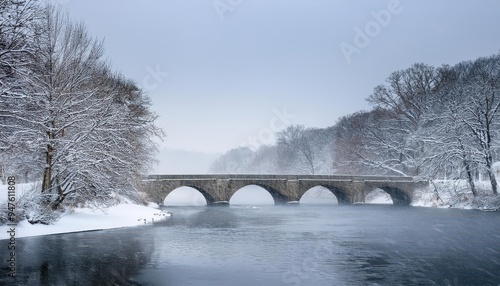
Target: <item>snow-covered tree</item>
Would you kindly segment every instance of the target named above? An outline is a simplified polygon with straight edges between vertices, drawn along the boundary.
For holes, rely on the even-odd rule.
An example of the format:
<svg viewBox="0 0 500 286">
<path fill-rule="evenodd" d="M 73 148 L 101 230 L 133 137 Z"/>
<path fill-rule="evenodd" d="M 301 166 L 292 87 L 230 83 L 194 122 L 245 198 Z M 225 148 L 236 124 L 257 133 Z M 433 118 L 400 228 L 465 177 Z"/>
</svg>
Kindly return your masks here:
<svg viewBox="0 0 500 286">
<path fill-rule="evenodd" d="M 333 149 L 334 133 L 333 128 L 328 128 L 324 129 L 320 128 L 306 128 L 299 143 L 298 150 L 302 156 L 303 160 L 300 161 L 306 166 L 309 174 L 331 174 L 333 165 Z"/>
<path fill-rule="evenodd" d="M 304 140 L 305 127 L 301 125 L 291 125 L 285 129 L 280 131 L 276 133 L 277 138 L 278 164 L 279 170 L 283 173 L 301 173 L 306 170 L 310 171 L 310 166 L 304 167 L 302 162 L 305 159 L 300 151 L 306 151 L 303 149 L 307 148 L 307 144 L 302 144 Z"/>
<path fill-rule="evenodd" d="M 398 125 L 398 122 L 393 119 L 392 111 L 381 108 L 376 108 L 369 112 L 358 112 L 354 114 L 343 117 L 337 122 L 335 132 L 335 138 L 334 153 L 336 173 L 357 174 L 361 173 L 366 174 L 374 174 L 382 175 L 386 174 L 397 175 L 406 175 L 404 171 L 408 162 L 403 155 L 408 147 L 405 138 L 405 134 Z"/>
<path fill-rule="evenodd" d="M 42 180 L 41 191 L 45 198 L 45 203 L 55 210 L 67 199 L 75 203 L 89 203 L 102 204 L 112 199 L 115 192 L 126 192 L 131 195 L 141 172 L 151 160 L 151 155 L 154 148 L 152 136 L 161 136 L 161 131 L 154 126 L 156 115 L 149 110 L 150 101 L 135 84 L 112 72 L 102 58 L 103 52 L 103 43 L 89 36 L 83 24 L 71 22 L 68 17 L 51 6 L 46 6 L 32 29 L 33 37 L 30 44 L 33 52 L 26 70 L 20 77 L 24 93 L 10 100 L 9 111 L 4 115 L 7 120 L 4 127 L 9 130 L 16 130 L 8 135 L 12 142 L 25 142 L 24 152 L 31 155 L 32 165 L 41 168 Z"/>
<path fill-rule="evenodd" d="M 282 173 L 278 168 L 277 164 L 278 158 L 277 146 L 273 145 L 274 146 L 262 145 L 255 151 L 249 164 L 248 169 L 248 173 L 259 174 L 277 174 Z"/>
<path fill-rule="evenodd" d="M 21 75 L 25 74 L 33 52 L 30 45 L 30 41 L 32 37 L 32 25 L 38 14 L 36 1 L 4 0 L 0 2 L 0 176 L 5 183 L 6 172 L 11 174 L 15 168 L 20 174 L 26 174 L 30 173 L 30 166 L 25 161 L 27 158 L 24 153 L 24 142 L 13 140 L 11 134 L 17 131 L 11 127 L 13 120 L 8 116 L 16 99 L 24 96 L 27 91 L 22 83 L 20 79 Z"/>
<path fill-rule="evenodd" d="M 453 67 L 446 66 L 435 68 L 421 64 L 414 65 L 408 69 L 393 73 L 388 79 L 388 84 L 376 87 L 374 93 L 367 99 L 376 107 L 371 111 L 358 113 L 344 117 L 336 124 L 336 138 L 335 149 L 336 167 L 351 172 L 377 172 L 381 174 L 383 168 L 391 174 L 422 176 L 430 179 L 466 177 L 474 195 L 477 195 L 474 181 L 478 173 L 482 170 L 488 174 L 493 192 L 497 193 L 497 187 L 492 164 L 496 159 L 499 148 L 499 126 L 498 114 L 500 107 L 500 101 L 498 97 L 500 82 L 499 54 L 488 58 L 482 58 L 472 62 L 463 62 Z"/>
<path fill-rule="evenodd" d="M 390 148 L 397 152 L 393 159 L 400 161 L 400 167 L 395 168 L 403 174 L 417 176 L 422 174 L 422 169 L 425 165 L 427 160 L 427 144 L 434 141 L 433 134 L 426 132 L 426 127 L 429 123 L 429 115 L 438 90 L 441 83 L 439 71 L 435 68 L 424 64 L 416 64 L 408 69 L 392 73 L 387 80 L 387 85 L 380 85 L 375 88 L 373 94 L 369 96 L 368 101 L 377 107 L 385 109 L 390 111 L 391 118 L 376 123 L 375 127 L 381 132 L 373 137 L 373 144 L 380 145 L 376 148 Z"/>
<path fill-rule="evenodd" d="M 277 133 L 277 144 L 278 160 L 277 164 L 279 169 L 284 173 L 305 174 L 332 174 L 332 165 L 333 151 L 332 146 L 334 133 L 332 128 L 323 129 L 317 128 L 306 128 L 301 125 L 292 125 Z"/>
<path fill-rule="evenodd" d="M 467 97 L 467 103 L 464 107 L 465 114 L 462 120 L 465 125 L 473 136 L 475 142 L 476 150 L 482 157 L 485 169 L 489 177 L 493 193 L 498 194 L 498 188 L 496 178 L 492 166 L 495 161 L 495 145 L 499 143 L 500 128 L 500 55 L 496 55 L 488 58 L 481 58 L 473 62 L 470 66 L 468 72 L 460 82 Z"/>
<path fill-rule="evenodd" d="M 442 83 L 438 96 L 434 103 L 433 109 L 432 122 L 427 128 L 430 133 L 434 134 L 435 141 L 429 144 L 432 153 L 427 168 L 427 173 L 430 178 L 434 178 L 457 179 L 465 175 L 470 186 L 473 194 L 477 195 L 475 183 L 475 176 L 480 159 L 477 153 L 472 146 L 474 141 L 463 120 L 465 117 L 465 109 L 468 104 L 468 100 L 464 93 L 460 80 L 467 69 L 465 64 L 460 64 L 454 67 L 444 66 L 440 68 Z"/>
<path fill-rule="evenodd" d="M 210 172 L 214 173 L 223 174 L 229 174 L 248 173 L 250 163 L 253 157 L 253 152 L 250 148 L 246 147 L 242 147 L 238 148 L 232 149 L 222 155 L 216 160 L 212 164 L 210 168 Z"/>
</svg>

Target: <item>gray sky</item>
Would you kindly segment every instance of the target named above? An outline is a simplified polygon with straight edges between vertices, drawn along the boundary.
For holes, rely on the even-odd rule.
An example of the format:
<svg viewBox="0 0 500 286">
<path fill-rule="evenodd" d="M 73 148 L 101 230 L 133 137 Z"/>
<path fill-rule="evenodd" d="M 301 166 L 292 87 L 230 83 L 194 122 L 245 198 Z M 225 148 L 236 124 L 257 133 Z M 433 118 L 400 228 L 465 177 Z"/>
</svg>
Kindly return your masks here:
<svg viewBox="0 0 500 286">
<path fill-rule="evenodd" d="M 270 130 L 275 130 L 287 124 L 302 124 L 308 127 L 325 127 L 334 125 L 339 117 L 360 110 L 370 108 L 365 100 L 376 85 L 383 83 L 391 72 L 407 68 L 414 63 L 421 62 L 438 66 L 444 63 L 453 65 L 461 61 L 494 54 L 500 51 L 500 1 L 491 0 L 475 1 L 384 1 L 284 0 L 172 0 L 167 1 L 95 0 L 53 0 L 74 19 L 83 20 L 91 34 L 105 39 L 106 55 L 114 68 L 135 81 L 146 90 L 152 99 L 154 110 L 161 116 L 158 123 L 168 134 L 161 147 L 206 152 L 222 152 L 240 145 L 270 142 L 268 135 Z"/>
</svg>

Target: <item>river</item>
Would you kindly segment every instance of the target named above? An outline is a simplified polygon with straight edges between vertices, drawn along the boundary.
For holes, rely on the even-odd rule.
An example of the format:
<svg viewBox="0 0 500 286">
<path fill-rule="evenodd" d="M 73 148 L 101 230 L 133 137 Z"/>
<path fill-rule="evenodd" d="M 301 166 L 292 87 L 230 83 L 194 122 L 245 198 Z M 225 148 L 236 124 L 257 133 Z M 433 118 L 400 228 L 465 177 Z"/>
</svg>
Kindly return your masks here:
<svg viewBox="0 0 500 286">
<path fill-rule="evenodd" d="M 243 285 L 496 285 L 500 285 L 500 213 L 465 210 L 408 207 L 401 208 L 390 205 L 312 206 L 296 206 L 187 207 L 169 208 L 175 215 L 163 222 L 150 226 L 71 234 L 53 235 L 18 239 L 17 260 L 17 279 L 10 278 L 3 267 L 0 285 Z M 4 249 L 1 257 L 8 257 Z M 0 241 L 0 245 L 7 245 L 5 241 Z"/>
</svg>

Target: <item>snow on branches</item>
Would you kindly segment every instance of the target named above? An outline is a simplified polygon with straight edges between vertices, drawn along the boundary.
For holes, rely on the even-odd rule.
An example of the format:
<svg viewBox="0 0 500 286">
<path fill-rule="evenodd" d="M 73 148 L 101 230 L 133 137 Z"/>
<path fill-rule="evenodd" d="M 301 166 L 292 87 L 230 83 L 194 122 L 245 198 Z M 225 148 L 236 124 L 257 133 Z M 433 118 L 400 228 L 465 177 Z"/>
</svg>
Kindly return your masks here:
<svg viewBox="0 0 500 286">
<path fill-rule="evenodd" d="M 150 100 L 134 83 L 113 72 L 103 58 L 103 43 L 91 37 L 87 32 L 83 24 L 70 21 L 67 16 L 50 6 L 37 9 L 38 17 L 31 19 L 26 45 L 30 50 L 29 56 L 21 57 L 25 63 L 13 82 L 2 81 L 1 135 L 2 159 L 17 150 L 16 156 L 30 159 L 19 162 L 18 169 L 22 169 L 28 163 L 31 167 L 28 171 L 41 181 L 41 194 L 54 194 L 45 203 L 56 210 L 66 201 L 77 203 L 104 204 L 112 198 L 115 192 L 132 193 L 135 189 L 141 173 L 146 168 L 155 147 L 151 139 L 163 133 L 153 124 L 157 116 L 149 110 Z"/>
</svg>

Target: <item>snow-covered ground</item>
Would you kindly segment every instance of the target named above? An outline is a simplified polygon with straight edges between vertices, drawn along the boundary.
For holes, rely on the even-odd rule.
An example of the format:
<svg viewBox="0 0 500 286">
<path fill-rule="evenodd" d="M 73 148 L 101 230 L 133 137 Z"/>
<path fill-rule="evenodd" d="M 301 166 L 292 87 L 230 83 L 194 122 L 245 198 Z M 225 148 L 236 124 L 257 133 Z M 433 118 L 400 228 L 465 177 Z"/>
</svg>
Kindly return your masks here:
<svg viewBox="0 0 500 286">
<path fill-rule="evenodd" d="M 76 208 L 66 213 L 53 225 L 43 225 L 37 224 L 33 225 L 25 220 L 18 223 L 16 227 L 16 238 L 23 237 L 74 232 L 96 230 L 126 227 L 139 226 L 152 223 L 153 221 L 157 222 L 161 220 L 168 219 L 169 213 L 160 211 L 157 204 L 151 204 L 147 206 L 142 206 L 125 201 L 125 202 L 109 208 L 105 210 L 94 210 L 87 208 Z M 16 184 L 16 197 L 20 198 L 24 193 L 32 188 L 33 184 Z M 0 204 L 7 205 L 7 186 L 0 186 Z M 8 239 L 7 232 L 10 227 L 3 224 L 0 228 L 0 239 Z"/>
<path fill-rule="evenodd" d="M 500 211 L 500 196 L 496 196 L 492 195 L 491 187 L 488 181 L 476 181 L 475 184 L 479 195 L 474 197 L 467 182 L 464 180 L 436 180 L 430 185 L 428 189 L 421 190 L 415 193 L 412 204 L 413 206 L 428 207 L 453 208 L 466 209 L 473 209 L 489 211 Z"/>
<path fill-rule="evenodd" d="M 132 204 L 120 204 L 109 208 L 104 211 L 98 210 L 92 210 L 87 208 L 77 209 L 65 215 L 53 225 L 42 225 L 38 224 L 32 225 L 25 220 L 21 221 L 16 227 L 16 238 L 41 235 L 65 233 L 116 228 L 145 225 L 145 222 L 150 225 L 153 221 L 157 222 L 168 218 L 168 214 L 152 207 L 143 206 Z M 0 239 L 8 239 L 8 234 L 9 226 L 4 225 L 0 227 Z"/>
</svg>

